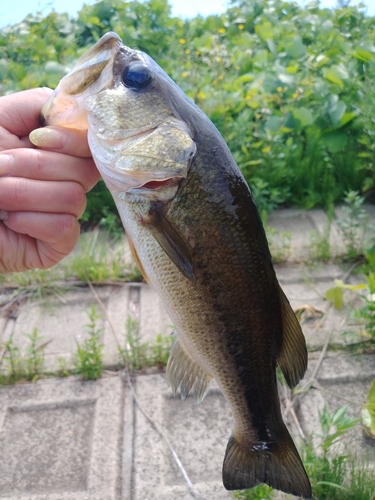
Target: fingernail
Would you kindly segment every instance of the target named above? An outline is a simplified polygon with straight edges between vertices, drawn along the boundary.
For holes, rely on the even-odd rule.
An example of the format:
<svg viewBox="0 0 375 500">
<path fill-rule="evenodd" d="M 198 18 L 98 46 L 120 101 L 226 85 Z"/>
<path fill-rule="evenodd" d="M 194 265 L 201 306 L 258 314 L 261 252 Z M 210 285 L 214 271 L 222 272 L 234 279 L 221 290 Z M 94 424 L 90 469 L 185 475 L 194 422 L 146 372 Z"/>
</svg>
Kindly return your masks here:
<svg viewBox="0 0 375 500">
<path fill-rule="evenodd" d="M 5 176 L 9 174 L 10 174 L 14 164 L 14 159 L 13 155 L 5 154 L 0 154 L 0 176 Z"/>
<path fill-rule="evenodd" d="M 8 212 L 4 210 L 0 210 L 0 220 L 4 220 L 8 219 Z"/>
<path fill-rule="evenodd" d="M 40 147 L 60 149 L 64 146 L 64 137 L 62 133 L 58 130 L 49 127 L 40 128 L 35 130 L 30 133 L 29 138 L 32 143 L 36 146 Z"/>
</svg>

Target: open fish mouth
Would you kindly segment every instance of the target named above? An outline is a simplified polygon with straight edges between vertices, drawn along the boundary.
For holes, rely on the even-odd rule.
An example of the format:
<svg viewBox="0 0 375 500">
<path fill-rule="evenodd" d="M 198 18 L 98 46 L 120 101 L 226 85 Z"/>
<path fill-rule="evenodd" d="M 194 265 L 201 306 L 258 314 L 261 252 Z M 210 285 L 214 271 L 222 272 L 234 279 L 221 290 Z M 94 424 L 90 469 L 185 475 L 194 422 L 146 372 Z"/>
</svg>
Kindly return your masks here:
<svg viewBox="0 0 375 500">
<path fill-rule="evenodd" d="M 153 180 L 149 181 L 142 185 L 136 188 L 131 189 L 129 192 L 150 191 L 156 191 L 165 187 L 174 187 L 179 183 L 182 178 L 180 177 L 171 177 L 173 178 L 169 178 L 161 180 Z"/>
</svg>

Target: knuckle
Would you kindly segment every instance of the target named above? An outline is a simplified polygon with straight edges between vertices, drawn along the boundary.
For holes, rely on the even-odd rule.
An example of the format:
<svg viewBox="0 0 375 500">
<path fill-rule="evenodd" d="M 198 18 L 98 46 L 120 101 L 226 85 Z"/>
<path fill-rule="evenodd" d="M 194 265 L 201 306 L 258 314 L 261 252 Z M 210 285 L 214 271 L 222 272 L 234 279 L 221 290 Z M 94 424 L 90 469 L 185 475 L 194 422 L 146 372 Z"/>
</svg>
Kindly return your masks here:
<svg viewBox="0 0 375 500">
<path fill-rule="evenodd" d="M 69 202 L 73 212 L 76 215 L 81 215 L 85 209 L 86 205 L 86 198 L 85 191 L 82 185 L 73 181 L 69 190 Z"/>
<path fill-rule="evenodd" d="M 62 237 L 60 238 L 64 240 L 65 240 L 66 236 L 71 233 L 74 232 L 76 223 L 76 218 L 72 215 L 66 214 L 59 216 L 57 223 L 57 230 L 58 228 L 57 234 Z"/>
<path fill-rule="evenodd" d="M 34 178 L 39 179 L 43 178 L 43 172 L 45 169 L 45 162 L 44 153 L 42 150 L 34 149 L 32 155 L 33 153 L 33 167 L 35 171 Z"/>
<path fill-rule="evenodd" d="M 11 178 L 11 184 L 10 195 L 9 197 L 12 201 L 12 203 L 16 208 L 24 205 L 25 200 L 29 198 L 27 180 L 23 178 Z"/>
</svg>

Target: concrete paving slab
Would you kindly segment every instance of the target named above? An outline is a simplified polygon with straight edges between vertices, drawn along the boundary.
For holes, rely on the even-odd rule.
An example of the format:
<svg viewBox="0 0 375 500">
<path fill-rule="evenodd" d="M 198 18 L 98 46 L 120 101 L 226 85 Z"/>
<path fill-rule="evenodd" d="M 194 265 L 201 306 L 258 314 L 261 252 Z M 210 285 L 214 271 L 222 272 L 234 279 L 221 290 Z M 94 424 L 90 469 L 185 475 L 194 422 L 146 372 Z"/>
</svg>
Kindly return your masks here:
<svg viewBox="0 0 375 500">
<path fill-rule="evenodd" d="M 305 305 L 313 306 L 317 311 L 321 311 L 323 315 L 304 314 L 302 318 L 302 328 L 306 338 L 308 349 L 312 351 L 321 349 L 325 343 L 328 334 L 331 335 L 330 345 L 345 346 L 354 343 L 362 339 L 360 334 L 361 326 L 354 324 L 350 324 L 350 315 L 347 307 L 337 311 L 324 297 L 328 289 L 334 286 L 334 280 L 343 278 L 345 271 L 341 266 L 332 264 L 311 266 L 278 264 L 274 267 L 281 285 L 295 311 Z M 360 304 L 360 300 L 349 292 L 344 292 L 345 303 L 353 307 Z M 351 284 L 363 283 L 363 277 L 351 274 L 345 281 Z"/>
<path fill-rule="evenodd" d="M 308 213 L 315 226 L 314 234 L 310 236 L 310 244 L 315 238 L 315 242 L 323 241 L 328 237 L 330 253 L 332 257 L 336 257 L 346 253 L 346 247 L 343 240 L 335 220 L 329 221 L 326 213 L 322 210 L 310 210 Z M 308 250 L 313 257 L 314 251 L 312 247 Z"/>
<path fill-rule="evenodd" d="M 16 323 L 16 319 L 5 317 L 0 318 L 3 320 L 1 325 L 0 326 L 0 342 L 6 342 L 12 337 L 15 327 Z"/>
<path fill-rule="evenodd" d="M 87 335 L 88 313 L 91 306 L 95 306 L 99 314 L 102 313 L 90 289 L 80 288 L 62 295 L 62 299 L 48 298 L 46 302 L 30 301 L 20 306 L 17 319 L 2 318 L 2 330 L 0 340 L 5 341 L 13 336 L 14 343 L 21 347 L 21 351 L 25 352 L 29 344 L 26 334 L 30 334 L 34 328 L 38 328 L 38 333 L 47 343 L 45 351 L 45 372 L 56 372 L 59 368 L 58 358 L 65 358 L 68 369 L 73 367 L 73 354 L 77 350 L 76 342 L 82 342 Z M 114 335 L 110 324 L 104 316 L 98 322 L 97 327 L 103 329 L 104 357 L 105 366 L 114 368 L 119 366 L 118 340 L 123 347 L 126 341 L 126 321 L 130 316 L 139 322 L 139 335 L 141 342 L 154 342 L 158 333 L 169 335 L 172 330 L 172 323 L 160 298 L 146 283 L 127 283 L 121 286 L 95 287 L 106 307 L 116 331 Z M 333 265 L 312 267 L 297 265 L 288 266 L 284 265 L 276 265 L 276 272 L 282 286 L 294 309 L 307 304 L 321 311 L 325 311 L 329 305 L 324 298 L 326 291 L 333 286 L 335 278 L 342 278 L 344 271 L 338 266 Z M 304 319 L 303 327 L 310 350 L 320 349 L 324 344 L 328 331 L 333 330 L 331 342 L 342 346 L 359 340 L 358 327 L 345 325 L 348 315 L 346 308 L 338 312 L 332 306 L 324 320 L 314 316 Z M 363 278 L 351 275 L 349 282 L 358 284 Z M 355 332 L 351 335 L 343 336 L 345 329 Z M 346 292 L 347 296 L 351 296 L 350 292 Z"/>
<path fill-rule="evenodd" d="M 283 286 L 286 283 L 290 284 L 297 283 L 303 283 L 311 286 L 315 281 L 328 282 L 332 283 L 334 279 L 341 279 L 345 273 L 345 268 L 339 265 L 330 263 L 326 264 L 319 263 L 315 263 L 312 265 L 307 265 L 303 263 L 298 264 L 292 263 L 279 263 L 274 265 L 278 279 Z"/>
<path fill-rule="evenodd" d="M 291 253 L 287 261 L 303 261 L 310 260 L 314 253 L 314 244 L 329 236 L 330 251 L 331 257 L 335 257 L 345 254 L 347 249 L 342 236 L 338 222 L 348 218 L 342 206 L 335 207 L 333 222 L 329 223 L 326 213 L 320 209 L 315 209 L 307 211 L 296 209 L 286 209 L 278 210 L 268 216 L 267 227 L 275 231 L 271 235 L 271 253 L 277 254 L 280 249 L 283 245 L 282 240 L 282 232 L 291 233 Z M 365 205 L 364 208 L 370 217 L 365 225 L 365 231 L 369 228 L 375 219 L 375 205 Z M 358 232 L 360 239 L 364 238 L 364 230 Z"/>
<path fill-rule="evenodd" d="M 7 341 L 12 337 L 15 345 L 20 347 L 21 353 L 25 354 L 29 344 L 27 336 L 37 327 L 38 333 L 46 343 L 44 368 L 45 372 L 56 373 L 59 368 L 58 358 L 64 358 L 68 369 L 73 368 L 73 355 L 77 349 L 77 342 L 81 343 L 87 336 L 87 327 L 89 320 L 87 313 L 93 305 L 100 317 L 97 322 L 97 329 L 102 330 L 102 341 L 104 345 L 104 363 L 106 367 L 118 367 L 120 360 L 118 353 L 118 341 L 123 348 L 126 341 L 126 323 L 129 316 L 139 322 L 139 337 L 142 342 L 154 342 L 158 333 L 169 335 L 172 330 L 172 323 L 159 297 L 148 285 L 139 283 L 126 283 L 121 286 L 94 287 L 106 308 L 116 332 L 115 337 L 111 325 L 104 316 L 92 292 L 87 288 L 81 288 L 70 291 L 62 296 L 62 300 L 50 297 L 43 301 L 30 300 L 21 306 L 17 320 L 0 317 L 1 322 L 0 341 Z"/>
<path fill-rule="evenodd" d="M 7 500 L 114 500 L 119 498 L 120 484 L 120 455 L 123 403 L 123 384 L 119 377 L 102 378 L 95 382 L 84 382 L 73 379 L 57 379 L 30 384 L 19 385 L 0 389 L 0 498 Z"/>
<path fill-rule="evenodd" d="M 21 352 L 25 353 L 29 342 L 26 335 L 31 333 L 36 327 L 39 335 L 48 343 L 45 349 L 45 371 L 50 372 L 57 372 L 59 364 L 58 357 L 65 357 L 67 368 L 73 368 L 72 354 L 76 351 L 76 343 L 81 342 L 86 338 L 89 319 L 87 314 L 91 306 L 95 306 L 99 314 L 101 313 L 92 292 L 87 288 L 81 288 L 64 294 L 63 301 L 53 298 L 49 298 L 44 301 L 30 301 L 23 305 L 16 323 L 13 334 L 14 343 L 20 347 Z M 107 305 L 111 287 L 99 287 L 97 291 L 102 301 Z M 112 339 L 108 338 L 110 332 L 106 331 L 103 340 L 105 346 L 110 346 Z M 102 317 L 97 323 L 98 329 L 103 329 L 104 321 Z"/>
<path fill-rule="evenodd" d="M 140 288 L 140 319 L 139 330 L 140 338 L 144 341 L 154 342 L 157 334 L 170 335 L 173 329 L 173 324 L 160 297 L 152 288 L 145 284 L 142 284 Z"/>
<path fill-rule="evenodd" d="M 105 319 L 105 324 L 104 337 L 106 341 L 104 352 L 104 363 L 106 367 L 115 367 L 119 364 L 118 342 L 123 349 L 126 344 L 126 324 L 129 317 L 134 317 L 135 309 L 138 308 L 139 298 L 139 288 L 138 284 L 125 283 L 124 285 L 116 287 L 112 287 L 109 294 L 108 301 L 106 306 L 111 322 Z M 115 335 L 113 331 L 112 326 L 115 328 Z"/>
<path fill-rule="evenodd" d="M 5 316 L 0 316 L 0 341 L 1 341 L 4 334 L 4 333 L 8 319 L 9 318 L 3 317 Z"/>
<path fill-rule="evenodd" d="M 272 247 L 275 249 L 279 248 L 281 244 L 281 232 L 291 233 L 291 254 L 289 260 L 296 261 L 305 260 L 308 254 L 311 237 L 312 232 L 317 229 L 312 218 L 310 216 L 310 212 L 298 210 L 299 209 L 284 209 L 273 213 L 268 217 L 267 224 L 268 227 L 275 230 L 275 234 L 272 236 L 271 251 L 272 254 Z"/>
<path fill-rule="evenodd" d="M 343 384 L 355 381 L 365 383 L 370 383 L 375 377 L 375 354 L 350 354 L 343 352 L 329 352 L 325 357 L 320 367 L 317 378 L 319 383 L 330 384 Z M 310 355 L 309 360 L 309 365 L 304 380 L 309 379 L 315 367 L 318 358 L 312 359 Z"/>
<path fill-rule="evenodd" d="M 229 499 L 234 497 L 221 484 L 221 470 L 227 441 L 231 433 L 232 419 L 230 410 L 222 394 L 216 389 L 212 389 L 203 402 L 197 406 L 190 397 L 184 402 L 178 397 L 174 399 L 165 375 L 138 376 L 136 382 L 136 391 L 141 404 L 157 423 L 163 428 L 195 487 L 209 499 Z M 142 500 L 152 498 L 191 500 L 191 496 L 180 472 L 176 465 L 166 444 L 137 407 L 135 407 L 135 420 L 136 424 L 133 459 L 133 488 L 131 500 Z M 131 499 L 126 496 L 124 500 Z"/>
<path fill-rule="evenodd" d="M 353 323 L 349 324 L 350 316 L 348 308 L 344 307 L 340 310 L 335 309 L 332 304 L 325 299 L 326 291 L 334 286 L 334 279 L 341 279 L 344 273 L 338 266 L 330 265 L 318 270 L 301 268 L 299 273 L 295 267 L 289 270 L 286 266 L 276 266 L 276 272 L 283 289 L 295 311 L 304 306 L 311 306 L 322 314 L 304 314 L 301 321 L 302 327 L 309 350 L 317 350 L 322 348 L 325 343 L 328 334 L 331 334 L 330 345 L 345 346 L 361 340 L 361 325 Z M 361 305 L 361 299 L 348 291 L 344 291 L 344 304 L 350 304 L 351 309 Z M 351 275 L 345 282 L 352 284 L 363 282 L 363 277 L 356 275 Z M 302 274 L 306 276 L 301 279 Z"/>
</svg>

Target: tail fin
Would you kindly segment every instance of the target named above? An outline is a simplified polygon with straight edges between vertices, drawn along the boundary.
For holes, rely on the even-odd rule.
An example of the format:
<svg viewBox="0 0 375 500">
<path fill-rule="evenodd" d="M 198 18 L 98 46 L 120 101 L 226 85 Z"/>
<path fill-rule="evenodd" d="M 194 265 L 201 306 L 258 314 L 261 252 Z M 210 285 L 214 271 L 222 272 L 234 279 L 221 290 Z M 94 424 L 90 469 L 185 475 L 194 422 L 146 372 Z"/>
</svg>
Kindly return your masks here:
<svg viewBox="0 0 375 500">
<path fill-rule="evenodd" d="M 237 442 L 233 436 L 229 440 L 227 447 L 223 465 L 223 481 L 225 488 L 229 490 L 248 489 L 253 487 L 261 483 L 265 483 L 272 487 L 281 491 L 308 499 L 310 499 L 312 494 L 310 483 L 292 439 L 287 435 L 285 442 L 277 443 L 261 443 L 250 448 L 244 446 Z"/>
</svg>

